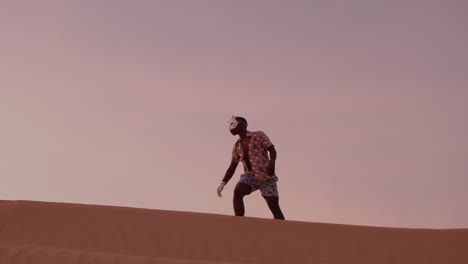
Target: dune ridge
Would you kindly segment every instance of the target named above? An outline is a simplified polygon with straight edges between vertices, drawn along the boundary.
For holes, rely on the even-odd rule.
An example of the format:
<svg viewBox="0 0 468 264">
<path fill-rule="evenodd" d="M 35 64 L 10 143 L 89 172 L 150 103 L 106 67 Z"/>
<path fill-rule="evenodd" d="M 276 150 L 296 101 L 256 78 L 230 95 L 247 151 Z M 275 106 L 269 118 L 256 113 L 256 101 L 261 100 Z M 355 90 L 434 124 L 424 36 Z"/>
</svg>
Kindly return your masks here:
<svg viewBox="0 0 468 264">
<path fill-rule="evenodd" d="M 356 226 L 333 224 L 311 223 L 292 221 L 279 221 L 246 217 L 242 218 L 222 215 L 145 209 L 123 207 L 27 201 L 0 201 L 0 263 L 18 264 L 31 263 L 182 263 L 407 263 L 437 263 L 464 264 L 468 263 L 468 229 L 414 229 Z"/>
</svg>

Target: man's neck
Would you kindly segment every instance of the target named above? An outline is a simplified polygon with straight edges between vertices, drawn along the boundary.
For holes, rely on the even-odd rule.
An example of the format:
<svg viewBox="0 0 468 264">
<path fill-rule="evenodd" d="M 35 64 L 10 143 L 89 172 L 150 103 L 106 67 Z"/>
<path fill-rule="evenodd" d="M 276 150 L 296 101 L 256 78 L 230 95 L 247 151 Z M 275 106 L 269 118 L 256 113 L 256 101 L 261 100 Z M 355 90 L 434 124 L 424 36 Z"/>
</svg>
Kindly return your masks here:
<svg viewBox="0 0 468 264">
<path fill-rule="evenodd" d="M 243 139 L 247 138 L 247 134 L 250 132 L 247 130 L 245 132 L 239 133 L 240 138 Z"/>
</svg>

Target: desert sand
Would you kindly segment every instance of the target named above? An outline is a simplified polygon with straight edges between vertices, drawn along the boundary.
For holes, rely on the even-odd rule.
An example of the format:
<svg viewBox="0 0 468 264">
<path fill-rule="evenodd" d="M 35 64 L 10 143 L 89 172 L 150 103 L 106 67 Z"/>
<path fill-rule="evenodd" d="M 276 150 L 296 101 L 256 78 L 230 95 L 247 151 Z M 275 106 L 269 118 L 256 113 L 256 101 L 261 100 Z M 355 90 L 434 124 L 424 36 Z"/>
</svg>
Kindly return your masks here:
<svg viewBox="0 0 468 264">
<path fill-rule="evenodd" d="M 26 201 L 0 201 L 0 264 L 17 264 L 32 263 L 36 264 L 101 263 L 257 263 L 351 263 L 368 264 L 385 263 L 464 264 L 468 263 L 468 229 L 411 229 L 357 226 L 263 219 L 209 214 L 91 205 Z"/>
</svg>

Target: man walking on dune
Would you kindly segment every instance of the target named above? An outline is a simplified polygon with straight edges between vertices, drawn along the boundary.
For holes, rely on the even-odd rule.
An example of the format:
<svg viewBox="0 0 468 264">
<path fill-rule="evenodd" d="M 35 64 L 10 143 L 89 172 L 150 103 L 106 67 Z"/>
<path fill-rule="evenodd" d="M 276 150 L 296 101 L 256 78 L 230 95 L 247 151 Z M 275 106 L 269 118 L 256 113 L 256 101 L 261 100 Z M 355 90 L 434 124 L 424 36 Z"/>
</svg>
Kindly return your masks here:
<svg viewBox="0 0 468 264">
<path fill-rule="evenodd" d="M 236 216 L 244 216 L 245 212 L 243 197 L 259 189 L 275 219 L 285 219 L 279 205 L 279 198 L 277 186 L 278 178 L 275 173 L 275 164 L 277 153 L 274 146 L 263 131 L 252 132 L 247 130 L 248 123 L 245 118 L 233 116 L 229 123 L 229 127 L 230 131 L 234 136 L 238 135 L 239 139 L 235 142 L 232 152 L 232 158 L 231 163 L 217 190 L 218 195 L 220 198 L 225 185 L 227 184 L 234 174 L 239 162 L 242 161 L 245 173 L 241 175 L 241 177 L 234 190 L 234 196 L 233 201 L 234 211 Z"/>
</svg>

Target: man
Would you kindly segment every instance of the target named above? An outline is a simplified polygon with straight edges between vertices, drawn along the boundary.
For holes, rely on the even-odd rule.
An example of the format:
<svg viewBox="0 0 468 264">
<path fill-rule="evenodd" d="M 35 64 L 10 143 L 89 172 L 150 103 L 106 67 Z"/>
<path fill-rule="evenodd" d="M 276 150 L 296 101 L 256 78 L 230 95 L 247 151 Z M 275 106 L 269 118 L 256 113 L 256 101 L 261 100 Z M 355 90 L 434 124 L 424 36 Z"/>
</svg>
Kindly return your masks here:
<svg viewBox="0 0 468 264">
<path fill-rule="evenodd" d="M 247 129 L 248 124 L 245 118 L 233 116 L 229 123 L 229 127 L 230 131 L 234 136 L 238 135 L 239 139 L 234 144 L 231 163 L 224 177 L 217 190 L 218 196 L 221 197 L 221 193 L 225 186 L 233 176 L 239 162 L 242 161 L 245 173 L 241 175 L 241 177 L 234 190 L 233 207 L 236 216 L 244 216 L 245 211 L 244 207 L 243 198 L 256 190 L 260 190 L 262 195 L 266 201 L 275 219 L 285 219 L 279 205 L 279 199 L 277 185 L 278 178 L 275 173 L 275 164 L 277 153 L 274 146 L 263 131 L 250 132 Z"/>
</svg>

